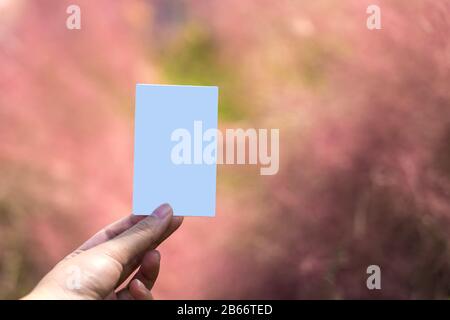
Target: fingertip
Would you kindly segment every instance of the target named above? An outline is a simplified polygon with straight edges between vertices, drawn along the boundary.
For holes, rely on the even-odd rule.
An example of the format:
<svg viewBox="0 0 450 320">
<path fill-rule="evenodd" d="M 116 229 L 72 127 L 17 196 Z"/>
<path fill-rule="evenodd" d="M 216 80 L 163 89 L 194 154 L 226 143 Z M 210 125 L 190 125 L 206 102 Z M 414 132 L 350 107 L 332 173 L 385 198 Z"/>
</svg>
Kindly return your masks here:
<svg viewBox="0 0 450 320">
<path fill-rule="evenodd" d="M 154 250 L 150 251 L 144 255 L 144 261 L 146 260 L 150 261 L 154 264 L 159 263 L 161 259 L 161 255 L 159 251 L 157 250 Z"/>
<path fill-rule="evenodd" d="M 141 300 L 151 300 L 152 298 L 151 292 L 146 287 L 143 283 L 143 282 L 138 279 L 134 279 L 130 282 L 129 287 L 129 292 L 133 297 L 134 299 Z"/>
<path fill-rule="evenodd" d="M 165 218 L 171 215 L 173 215 L 173 210 L 171 206 L 167 203 L 165 203 L 161 205 L 153 211 L 152 215 L 157 217 L 161 219 Z"/>
<path fill-rule="evenodd" d="M 145 280 L 149 282 L 149 286 L 151 287 L 156 280 L 157 277 L 159 272 L 161 257 L 160 253 L 156 250 L 152 250 L 144 255 L 141 265 L 140 272 L 145 278 Z"/>
<path fill-rule="evenodd" d="M 184 217 L 182 216 L 173 216 L 172 219 L 172 223 L 177 229 L 180 225 L 181 227 L 182 222 L 184 221 Z"/>
</svg>

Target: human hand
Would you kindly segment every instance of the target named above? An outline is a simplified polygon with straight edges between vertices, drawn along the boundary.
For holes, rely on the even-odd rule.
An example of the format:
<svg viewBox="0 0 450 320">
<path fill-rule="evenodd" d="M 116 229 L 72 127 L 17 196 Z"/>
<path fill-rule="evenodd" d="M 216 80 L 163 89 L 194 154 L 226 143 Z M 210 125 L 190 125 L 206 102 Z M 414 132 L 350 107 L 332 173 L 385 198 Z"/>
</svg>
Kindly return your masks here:
<svg viewBox="0 0 450 320">
<path fill-rule="evenodd" d="M 158 245 L 175 231 L 182 223 L 183 217 L 173 217 L 173 211 L 169 205 L 165 204 L 159 207 L 149 216 L 137 216 L 131 215 L 115 222 L 101 230 L 71 254 L 61 261 L 43 278 L 32 292 L 23 299 L 106 299 L 143 300 L 152 299 L 151 290 L 159 272 L 160 256 L 158 251 L 154 250 Z M 139 269 L 128 283 L 124 287 L 124 283 L 139 266 Z"/>
</svg>

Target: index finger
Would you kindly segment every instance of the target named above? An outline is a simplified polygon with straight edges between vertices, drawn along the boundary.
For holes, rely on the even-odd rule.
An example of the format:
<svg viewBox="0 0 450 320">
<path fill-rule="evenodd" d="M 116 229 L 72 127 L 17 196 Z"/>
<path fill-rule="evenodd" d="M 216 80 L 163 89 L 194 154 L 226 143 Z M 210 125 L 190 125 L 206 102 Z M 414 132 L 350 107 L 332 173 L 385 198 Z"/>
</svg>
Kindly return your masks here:
<svg viewBox="0 0 450 320">
<path fill-rule="evenodd" d="M 145 216 L 130 215 L 123 218 L 105 227 L 99 231 L 93 236 L 81 245 L 76 251 L 84 251 L 94 247 L 105 242 L 114 238 L 123 232 L 130 228 L 141 220 L 145 218 Z"/>
</svg>

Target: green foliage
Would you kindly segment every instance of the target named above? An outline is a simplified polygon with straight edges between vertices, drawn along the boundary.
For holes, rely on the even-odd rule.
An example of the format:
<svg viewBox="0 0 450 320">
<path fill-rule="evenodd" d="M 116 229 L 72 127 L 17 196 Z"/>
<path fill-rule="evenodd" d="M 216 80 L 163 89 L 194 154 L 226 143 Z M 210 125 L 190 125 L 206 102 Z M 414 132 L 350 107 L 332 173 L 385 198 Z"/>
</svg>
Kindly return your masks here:
<svg viewBox="0 0 450 320">
<path fill-rule="evenodd" d="M 168 81 L 175 84 L 194 85 L 214 85 L 219 86 L 219 116 L 221 120 L 230 121 L 245 119 L 246 115 L 247 106 L 243 106 L 243 99 L 239 99 L 239 78 L 235 72 L 231 72 L 231 67 L 226 65 L 219 57 L 219 49 L 209 34 L 202 29 L 195 25 L 190 25 L 186 29 L 174 43 L 160 53 L 161 65 L 163 69 L 163 74 Z"/>
</svg>

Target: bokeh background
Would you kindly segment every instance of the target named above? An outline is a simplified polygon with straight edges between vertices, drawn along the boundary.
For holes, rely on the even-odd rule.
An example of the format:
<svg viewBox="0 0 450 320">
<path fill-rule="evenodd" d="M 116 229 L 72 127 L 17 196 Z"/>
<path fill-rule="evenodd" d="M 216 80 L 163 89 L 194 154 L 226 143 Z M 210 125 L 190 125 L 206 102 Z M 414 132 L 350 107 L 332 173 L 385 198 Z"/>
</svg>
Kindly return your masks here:
<svg viewBox="0 0 450 320">
<path fill-rule="evenodd" d="M 188 218 L 180 230 L 160 248 L 163 257 L 161 275 L 154 290 L 155 298 L 290 298 L 294 299 L 391 298 L 446 298 L 450 297 L 450 2 L 446 0 L 371 1 L 229 0 L 148 0 L 92 1 L 0 0 L 0 298 L 17 298 L 26 294 L 55 263 L 104 225 L 131 212 L 133 140 L 134 84 L 139 83 L 218 85 L 220 89 L 220 128 L 279 128 L 281 140 L 280 171 L 276 176 L 260 176 L 256 166 L 220 166 L 218 173 L 217 218 Z M 373 263 L 382 267 L 382 289 L 370 291 L 366 288 L 366 268 Z M 66 9 L 71 3 L 81 6 L 81 30 L 66 29 Z M 376 4 L 381 7 L 382 30 L 367 30 L 367 5 Z"/>
</svg>

